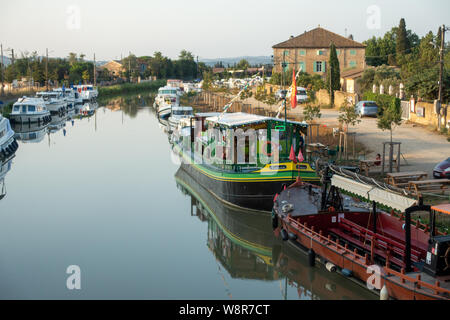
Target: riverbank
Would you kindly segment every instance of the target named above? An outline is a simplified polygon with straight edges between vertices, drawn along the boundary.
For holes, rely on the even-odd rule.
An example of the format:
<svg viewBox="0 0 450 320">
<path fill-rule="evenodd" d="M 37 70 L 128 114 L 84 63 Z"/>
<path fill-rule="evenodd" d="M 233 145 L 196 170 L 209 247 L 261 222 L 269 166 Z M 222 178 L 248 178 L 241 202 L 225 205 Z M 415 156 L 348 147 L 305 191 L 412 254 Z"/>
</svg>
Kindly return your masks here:
<svg viewBox="0 0 450 320">
<path fill-rule="evenodd" d="M 117 95 L 122 94 L 137 93 L 147 91 L 157 91 L 159 87 L 165 86 L 166 80 L 162 80 L 157 80 L 149 82 L 135 83 L 127 83 L 110 86 L 104 87 L 99 87 L 98 89 L 99 93 L 99 97 L 103 97 Z"/>
</svg>

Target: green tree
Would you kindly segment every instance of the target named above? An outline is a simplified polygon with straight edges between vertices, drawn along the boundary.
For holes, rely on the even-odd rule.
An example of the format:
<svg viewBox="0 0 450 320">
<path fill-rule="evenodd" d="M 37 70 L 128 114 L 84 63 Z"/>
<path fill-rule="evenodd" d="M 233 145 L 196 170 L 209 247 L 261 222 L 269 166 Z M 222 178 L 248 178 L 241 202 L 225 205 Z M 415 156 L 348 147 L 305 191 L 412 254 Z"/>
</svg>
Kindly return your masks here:
<svg viewBox="0 0 450 320">
<path fill-rule="evenodd" d="M 402 119 L 401 120 L 402 111 L 401 106 L 400 99 L 396 98 L 392 99 L 390 104 L 386 106 L 382 106 L 383 110 L 382 115 L 378 117 L 377 121 L 377 125 L 379 129 L 384 130 L 390 130 L 390 140 L 392 143 L 392 133 L 395 126 L 400 126 Z"/>
<path fill-rule="evenodd" d="M 327 80 L 326 85 L 327 85 L 330 92 L 330 105 L 333 106 L 334 104 L 334 91 L 340 89 L 340 68 L 336 50 L 334 43 L 331 43 L 330 48 L 330 54 L 327 73 Z"/>
<path fill-rule="evenodd" d="M 303 109 L 304 120 L 309 123 L 310 122 L 317 118 L 321 118 L 321 113 L 320 106 L 314 106 L 308 105 Z"/>
<path fill-rule="evenodd" d="M 348 127 L 349 125 L 354 126 L 359 123 L 361 122 L 360 117 L 361 116 L 357 113 L 354 105 L 348 103 L 347 99 L 346 98 L 344 102 L 339 109 L 339 114 L 338 119 L 339 123 L 344 124 L 345 126 L 345 132 L 348 132 Z"/>
<path fill-rule="evenodd" d="M 241 59 L 236 66 L 236 69 L 242 70 L 246 70 L 249 66 L 250 65 L 248 61 L 245 59 Z"/>
<path fill-rule="evenodd" d="M 404 18 L 401 18 L 398 29 L 397 28 L 396 43 L 396 51 L 397 63 L 401 65 L 402 64 L 404 55 L 407 54 L 410 47 L 409 41 L 407 35 L 406 24 Z"/>
</svg>

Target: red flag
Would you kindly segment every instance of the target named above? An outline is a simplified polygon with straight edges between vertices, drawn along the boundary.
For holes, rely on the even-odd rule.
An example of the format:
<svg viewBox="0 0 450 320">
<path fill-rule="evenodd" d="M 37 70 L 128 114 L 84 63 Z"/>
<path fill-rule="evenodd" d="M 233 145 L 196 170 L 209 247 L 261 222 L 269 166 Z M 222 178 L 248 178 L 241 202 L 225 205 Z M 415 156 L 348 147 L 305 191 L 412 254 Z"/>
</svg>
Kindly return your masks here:
<svg viewBox="0 0 450 320">
<path fill-rule="evenodd" d="M 296 84 L 295 69 L 293 69 L 292 87 L 291 88 L 291 105 L 292 109 L 296 108 L 297 104 L 297 89 Z"/>
<path fill-rule="evenodd" d="M 299 162 L 303 162 L 304 160 L 304 158 L 302 154 L 301 149 L 300 149 L 298 154 L 298 158 L 297 156 Z"/>
<path fill-rule="evenodd" d="M 289 159 L 295 163 L 297 162 L 296 159 L 294 150 L 293 145 L 291 145 L 291 149 Z"/>
</svg>

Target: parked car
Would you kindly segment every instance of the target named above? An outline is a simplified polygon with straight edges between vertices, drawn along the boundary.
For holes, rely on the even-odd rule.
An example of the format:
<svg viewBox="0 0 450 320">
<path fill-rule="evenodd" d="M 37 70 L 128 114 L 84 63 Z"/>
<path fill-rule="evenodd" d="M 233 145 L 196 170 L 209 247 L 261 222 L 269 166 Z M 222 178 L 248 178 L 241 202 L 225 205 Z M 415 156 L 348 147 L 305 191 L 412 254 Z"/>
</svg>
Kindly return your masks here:
<svg viewBox="0 0 450 320">
<path fill-rule="evenodd" d="M 308 97 L 307 93 L 305 88 L 301 87 L 297 87 L 297 103 L 302 103 L 306 101 L 307 101 Z"/>
<path fill-rule="evenodd" d="M 437 179 L 441 178 L 445 178 L 450 179 L 450 156 L 449 158 L 437 164 L 433 170 L 433 177 Z"/>
<path fill-rule="evenodd" d="M 285 98 L 287 93 L 287 90 L 277 90 L 275 94 L 275 98 L 278 100 L 281 100 Z"/>
<path fill-rule="evenodd" d="M 356 113 L 362 116 L 377 116 L 379 108 L 375 101 L 361 101 L 356 104 L 355 109 L 356 109 Z"/>
</svg>

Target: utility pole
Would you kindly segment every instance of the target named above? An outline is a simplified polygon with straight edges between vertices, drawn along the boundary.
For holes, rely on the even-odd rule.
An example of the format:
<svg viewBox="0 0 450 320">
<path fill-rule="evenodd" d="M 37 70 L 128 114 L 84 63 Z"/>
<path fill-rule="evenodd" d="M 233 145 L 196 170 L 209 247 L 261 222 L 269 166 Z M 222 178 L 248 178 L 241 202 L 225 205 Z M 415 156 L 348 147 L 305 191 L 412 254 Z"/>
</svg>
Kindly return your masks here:
<svg viewBox="0 0 450 320">
<path fill-rule="evenodd" d="M 444 64 L 444 60 L 445 32 L 449 30 L 450 29 L 446 29 L 445 25 L 442 25 L 441 30 L 441 34 L 440 55 L 440 60 L 439 87 L 439 92 L 438 97 L 439 103 L 438 124 L 438 128 L 440 131 L 441 127 L 441 111 L 440 113 L 443 103 L 443 78 Z M 445 122 L 444 126 L 448 125 L 447 124 L 447 106 L 444 111 L 444 120 Z"/>
<path fill-rule="evenodd" d="M 0 44 L 1 58 L 1 96 L 5 95 L 4 94 L 4 63 L 3 52 L 3 48 L 2 44 Z"/>
<path fill-rule="evenodd" d="M 96 86 L 96 61 L 95 52 L 94 55 L 94 86 Z"/>
<path fill-rule="evenodd" d="M 48 48 L 46 48 L 46 91 L 49 91 L 49 87 L 48 74 Z"/>
</svg>

